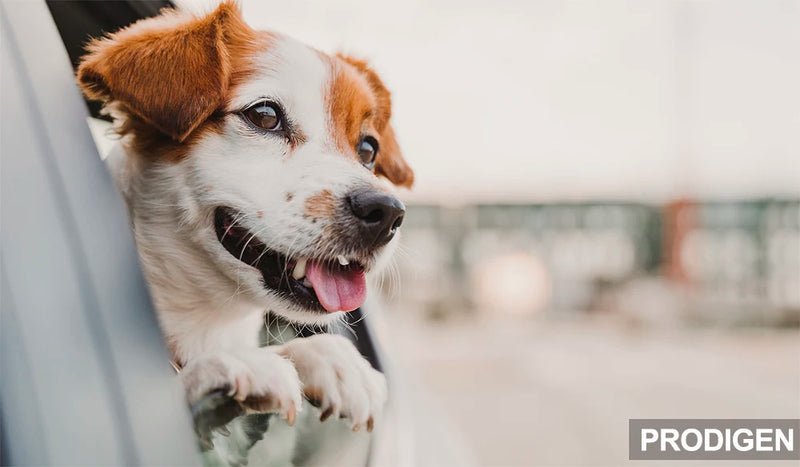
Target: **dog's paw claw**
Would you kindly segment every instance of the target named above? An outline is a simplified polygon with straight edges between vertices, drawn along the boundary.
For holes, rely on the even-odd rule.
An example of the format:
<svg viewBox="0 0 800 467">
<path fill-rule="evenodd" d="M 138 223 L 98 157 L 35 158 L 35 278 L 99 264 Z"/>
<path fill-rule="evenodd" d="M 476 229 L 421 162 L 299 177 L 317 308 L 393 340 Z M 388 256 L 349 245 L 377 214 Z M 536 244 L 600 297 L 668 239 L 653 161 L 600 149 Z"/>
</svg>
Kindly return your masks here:
<svg viewBox="0 0 800 467">
<path fill-rule="evenodd" d="M 334 410 L 332 407 L 328 407 L 323 411 L 321 412 L 320 421 L 323 422 L 327 420 L 334 412 Z"/>
<path fill-rule="evenodd" d="M 245 413 L 260 413 L 277 412 L 292 425 L 295 421 L 298 408 L 302 400 L 301 385 L 296 371 L 292 363 L 271 350 L 263 348 L 255 348 L 232 352 L 208 354 L 189 362 L 181 372 L 180 377 L 187 391 L 187 397 L 193 408 L 197 405 L 196 424 L 200 433 L 223 426 L 236 417 Z M 211 442 L 209 437 L 204 446 Z"/>
<path fill-rule="evenodd" d="M 373 369 L 367 360 L 363 358 L 350 341 L 339 335 L 321 334 L 306 338 L 293 340 L 283 346 L 280 352 L 293 361 L 304 386 L 304 397 L 321 411 L 319 419 L 323 422 L 334 415 L 348 420 L 351 429 L 358 431 L 365 427 L 369 432 L 381 414 L 387 399 L 387 391 L 385 377 L 379 372 Z"/>
</svg>

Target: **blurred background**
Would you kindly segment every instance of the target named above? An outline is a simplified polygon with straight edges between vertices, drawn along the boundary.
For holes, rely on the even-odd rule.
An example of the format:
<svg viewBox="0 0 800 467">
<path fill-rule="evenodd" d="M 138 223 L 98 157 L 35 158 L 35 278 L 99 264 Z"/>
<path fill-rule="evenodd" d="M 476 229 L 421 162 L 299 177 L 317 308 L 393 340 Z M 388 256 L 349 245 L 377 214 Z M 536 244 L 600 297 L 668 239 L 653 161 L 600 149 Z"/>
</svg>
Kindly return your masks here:
<svg viewBox="0 0 800 467">
<path fill-rule="evenodd" d="M 402 194 L 408 205 L 401 254 L 381 284 L 386 308 L 379 318 L 384 345 L 424 415 L 412 423 L 417 436 L 440 425 L 453 446 L 479 465 L 618 464 L 626 461 L 628 418 L 800 418 L 800 31 L 800 2 L 792 0 L 539 1 L 401 0 L 388 2 L 243 0 L 244 17 L 255 27 L 281 31 L 328 52 L 343 51 L 370 60 L 394 94 L 394 126 L 418 180 L 412 192 Z M 206 8 L 208 2 L 183 2 L 188 8 Z"/>
</svg>

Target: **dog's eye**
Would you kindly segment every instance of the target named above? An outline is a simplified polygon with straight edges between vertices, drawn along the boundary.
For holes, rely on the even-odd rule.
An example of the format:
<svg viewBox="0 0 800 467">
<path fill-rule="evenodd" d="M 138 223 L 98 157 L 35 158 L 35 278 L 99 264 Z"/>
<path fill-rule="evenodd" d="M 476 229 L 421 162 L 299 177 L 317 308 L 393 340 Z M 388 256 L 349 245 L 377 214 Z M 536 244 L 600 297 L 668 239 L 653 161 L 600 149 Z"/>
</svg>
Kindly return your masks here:
<svg viewBox="0 0 800 467">
<path fill-rule="evenodd" d="M 255 126 L 264 130 L 275 131 L 282 129 L 283 121 L 280 110 L 276 104 L 264 101 L 257 103 L 246 109 L 241 113 L 245 118 Z"/>
<path fill-rule="evenodd" d="M 362 165 L 370 169 L 374 166 L 375 160 L 378 150 L 378 143 L 372 136 L 366 136 L 357 145 L 356 149 Z"/>
</svg>

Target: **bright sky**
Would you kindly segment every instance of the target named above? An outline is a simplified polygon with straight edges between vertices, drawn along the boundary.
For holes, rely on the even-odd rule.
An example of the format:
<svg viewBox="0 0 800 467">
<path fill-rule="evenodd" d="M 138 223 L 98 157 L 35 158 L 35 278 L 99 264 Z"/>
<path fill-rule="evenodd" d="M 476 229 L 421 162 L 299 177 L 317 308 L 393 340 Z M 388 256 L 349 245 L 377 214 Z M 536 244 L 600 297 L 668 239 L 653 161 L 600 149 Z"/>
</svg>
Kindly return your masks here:
<svg viewBox="0 0 800 467">
<path fill-rule="evenodd" d="M 529 200 L 621 198 L 661 201 L 677 196 L 734 197 L 780 195 L 800 196 L 800 4 L 793 0 L 620 1 L 404 0 L 382 1 L 330 0 L 242 1 L 246 20 L 256 28 L 278 30 L 328 52 L 343 51 L 370 59 L 394 94 L 395 126 L 407 158 L 416 170 L 418 183 L 408 198 L 454 203 L 469 200 Z"/>
</svg>

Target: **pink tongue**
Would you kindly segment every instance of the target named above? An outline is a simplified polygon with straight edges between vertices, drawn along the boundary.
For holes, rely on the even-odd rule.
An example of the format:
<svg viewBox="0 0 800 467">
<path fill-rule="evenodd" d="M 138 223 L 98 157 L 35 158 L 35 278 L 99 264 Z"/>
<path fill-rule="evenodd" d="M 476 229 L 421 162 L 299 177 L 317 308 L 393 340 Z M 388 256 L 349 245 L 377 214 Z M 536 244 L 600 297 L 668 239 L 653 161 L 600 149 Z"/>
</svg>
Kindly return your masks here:
<svg viewBox="0 0 800 467">
<path fill-rule="evenodd" d="M 330 269 L 314 261 L 310 261 L 307 268 L 306 275 L 311 283 L 320 302 L 326 310 L 330 312 L 354 310 L 362 305 L 366 298 L 366 284 L 363 270 L 357 267 L 339 268 Z"/>
</svg>

